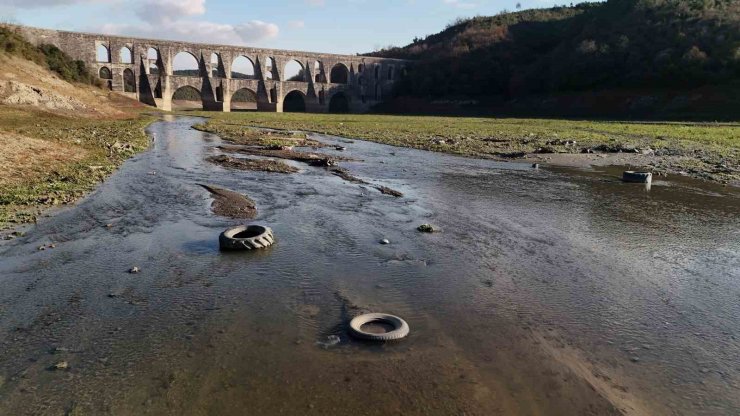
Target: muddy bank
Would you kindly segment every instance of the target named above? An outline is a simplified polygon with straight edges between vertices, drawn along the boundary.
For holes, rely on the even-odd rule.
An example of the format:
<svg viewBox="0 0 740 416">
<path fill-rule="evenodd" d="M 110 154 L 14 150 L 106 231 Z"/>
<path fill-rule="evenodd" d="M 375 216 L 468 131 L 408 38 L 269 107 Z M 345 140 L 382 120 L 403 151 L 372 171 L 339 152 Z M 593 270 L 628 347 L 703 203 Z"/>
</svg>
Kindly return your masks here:
<svg viewBox="0 0 740 416">
<path fill-rule="evenodd" d="M 566 166 L 578 163 L 588 164 L 594 154 L 605 155 L 607 159 L 637 156 L 633 166 L 660 174 L 678 174 L 726 184 L 740 185 L 740 127 L 735 123 L 687 123 L 574 120 L 522 119 L 367 115 L 296 114 L 276 115 L 266 113 L 251 113 L 239 115 L 217 115 L 209 122 L 212 126 L 233 125 L 311 132 L 362 139 L 392 145 L 494 160 L 508 160 L 523 158 L 551 157 L 550 164 L 560 165 L 560 160 L 567 159 Z"/>
<path fill-rule="evenodd" d="M 325 144 L 307 137 L 306 133 L 300 132 L 275 131 L 271 130 L 259 129 L 241 126 L 237 124 L 216 124 L 211 121 L 193 126 L 194 129 L 215 134 L 228 142 L 239 145 L 273 147 L 309 147 L 318 148 L 325 147 Z"/>
<path fill-rule="evenodd" d="M 261 159 L 253 159 L 235 158 L 224 155 L 207 157 L 206 159 L 208 162 L 222 166 L 227 168 L 250 171 L 260 171 L 280 173 L 294 173 L 299 171 L 298 169 L 280 161 Z"/>
<path fill-rule="evenodd" d="M 339 167 L 332 167 L 328 169 L 332 174 L 341 178 L 346 181 L 357 184 L 366 185 L 374 188 L 382 193 L 382 194 L 389 195 L 396 197 L 402 197 L 403 193 L 397 191 L 385 186 L 376 185 L 354 176 L 346 169 Z"/>
<path fill-rule="evenodd" d="M 552 153 L 517 154 L 507 160 L 523 162 L 536 162 L 546 166 L 586 168 L 591 167 L 624 166 L 631 169 L 651 172 L 657 177 L 680 176 L 692 177 L 733 186 L 740 186 L 740 180 L 735 177 L 738 171 L 729 163 L 723 161 L 711 162 L 688 156 L 674 155 L 658 155 L 651 153 L 625 153 L 621 152 L 601 153 Z"/>
<path fill-rule="evenodd" d="M 257 211 L 254 201 L 242 194 L 230 190 L 202 184 L 198 184 L 210 193 L 214 200 L 212 204 L 212 210 L 217 215 L 237 219 L 252 219 L 256 217 Z"/>
<path fill-rule="evenodd" d="M 249 155 L 282 159 L 297 161 L 314 165 L 323 165 L 330 166 L 340 161 L 355 161 L 354 159 L 343 157 L 311 152 L 301 152 L 290 149 L 272 149 L 264 147 L 248 147 L 226 146 L 219 146 L 220 151 L 235 152 Z"/>
</svg>

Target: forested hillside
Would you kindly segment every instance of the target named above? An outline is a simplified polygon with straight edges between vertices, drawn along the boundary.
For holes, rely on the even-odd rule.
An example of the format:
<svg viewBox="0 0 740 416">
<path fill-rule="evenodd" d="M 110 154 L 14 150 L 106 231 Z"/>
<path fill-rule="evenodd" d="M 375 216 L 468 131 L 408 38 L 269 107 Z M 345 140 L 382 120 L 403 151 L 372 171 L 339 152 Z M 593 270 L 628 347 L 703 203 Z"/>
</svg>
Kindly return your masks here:
<svg viewBox="0 0 740 416">
<path fill-rule="evenodd" d="M 548 94 L 596 89 L 638 88 L 642 89 L 693 88 L 704 85 L 734 83 L 740 78 L 740 0 L 609 0 L 603 3 L 584 3 L 573 6 L 531 10 L 456 21 L 441 32 L 415 41 L 406 47 L 385 49 L 369 55 L 421 60 L 411 71 L 399 94 L 421 97 L 484 97 L 497 96 L 509 99 L 535 94 Z"/>
</svg>

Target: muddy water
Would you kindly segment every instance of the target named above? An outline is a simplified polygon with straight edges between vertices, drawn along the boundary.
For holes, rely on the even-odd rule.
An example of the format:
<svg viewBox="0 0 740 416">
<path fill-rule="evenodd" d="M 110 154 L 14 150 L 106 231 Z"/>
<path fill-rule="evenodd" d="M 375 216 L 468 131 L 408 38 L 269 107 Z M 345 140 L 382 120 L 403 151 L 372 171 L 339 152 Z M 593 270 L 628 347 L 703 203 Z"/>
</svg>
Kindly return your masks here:
<svg viewBox="0 0 740 416">
<path fill-rule="evenodd" d="M 204 162 L 221 142 L 217 137 L 189 129 L 195 119 L 178 117 L 152 125 L 153 148 L 130 161 L 81 204 L 44 219 L 25 236 L 0 248 L 0 415 L 44 414 L 345 415 L 435 415 L 556 414 L 733 415 L 740 410 L 740 192 L 674 177 L 654 181 L 651 191 L 616 181 L 617 171 L 532 170 L 527 165 L 475 160 L 326 137 L 318 139 L 348 147 L 342 155 L 364 160 L 341 164 L 359 178 L 404 192 L 404 198 L 387 197 L 371 187 L 348 183 L 322 169 L 295 163 L 301 172 L 293 175 L 232 171 Z M 218 252 L 217 233 L 237 222 L 213 215 L 210 197 L 198 182 L 244 192 L 257 202 L 257 222 L 272 227 L 279 242 L 272 248 L 251 254 Z M 412 334 L 400 343 L 373 346 L 347 337 L 346 319 L 363 310 L 389 312 L 406 318 Z M 424 235 L 414 229 L 421 223 L 433 223 L 443 231 Z M 68 369 L 49 369 L 64 361 Z M 50 242 L 55 248 L 37 249 Z"/>
</svg>

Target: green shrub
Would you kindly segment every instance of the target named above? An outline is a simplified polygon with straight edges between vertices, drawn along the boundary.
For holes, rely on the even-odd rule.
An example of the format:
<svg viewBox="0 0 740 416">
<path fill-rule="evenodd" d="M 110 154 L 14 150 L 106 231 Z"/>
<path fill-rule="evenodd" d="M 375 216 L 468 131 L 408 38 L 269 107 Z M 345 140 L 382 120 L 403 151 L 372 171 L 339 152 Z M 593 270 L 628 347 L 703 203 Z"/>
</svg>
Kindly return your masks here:
<svg viewBox="0 0 740 416">
<path fill-rule="evenodd" d="M 740 66 L 736 56 L 740 39 L 740 0 L 609 0 L 601 3 L 584 3 L 569 7 L 557 7 L 457 20 L 441 32 L 416 41 L 405 47 L 382 50 L 369 55 L 419 60 L 410 70 L 410 76 L 400 86 L 399 94 L 423 97 L 476 96 L 480 97 L 499 96 L 510 98 L 532 94 L 542 94 L 608 88 L 690 88 L 702 85 L 727 83 L 740 78 Z"/>
<path fill-rule="evenodd" d="M 46 44 L 37 47 L 24 39 L 18 32 L 6 27 L 0 26 L 0 45 L 2 45 L 0 51 L 27 59 L 45 67 L 58 74 L 64 80 L 69 82 L 99 85 L 97 78 L 91 75 L 84 62 L 78 60 L 74 60 L 65 53 L 55 46 Z"/>
</svg>

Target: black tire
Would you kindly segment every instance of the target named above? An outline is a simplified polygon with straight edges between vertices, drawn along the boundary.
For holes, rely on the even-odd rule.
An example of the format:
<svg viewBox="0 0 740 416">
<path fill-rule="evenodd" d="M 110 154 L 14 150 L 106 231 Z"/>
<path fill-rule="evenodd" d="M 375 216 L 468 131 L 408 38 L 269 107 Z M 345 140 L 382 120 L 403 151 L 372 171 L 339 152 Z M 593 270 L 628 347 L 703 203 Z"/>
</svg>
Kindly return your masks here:
<svg viewBox="0 0 740 416">
<path fill-rule="evenodd" d="M 265 227 L 257 225 L 244 225 L 231 228 L 223 232 L 219 237 L 219 245 L 222 250 L 248 250 L 261 249 L 273 245 L 275 241 L 272 231 L 269 227 Z"/>
<path fill-rule="evenodd" d="M 380 341 L 390 341 L 402 339 L 409 334 L 410 329 L 407 323 L 399 317 L 393 315 L 382 313 L 371 313 L 358 316 L 351 320 L 350 325 L 351 334 L 356 337 L 367 340 Z M 391 325 L 394 329 L 386 333 L 377 334 L 368 332 L 362 330 L 362 326 L 372 322 L 381 322 Z"/>
<path fill-rule="evenodd" d="M 648 183 L 652 181 L 652 173 L 646 172 L 624 171 L 622 180 L 625 182 L 638 183 Z"/>
</svg>

